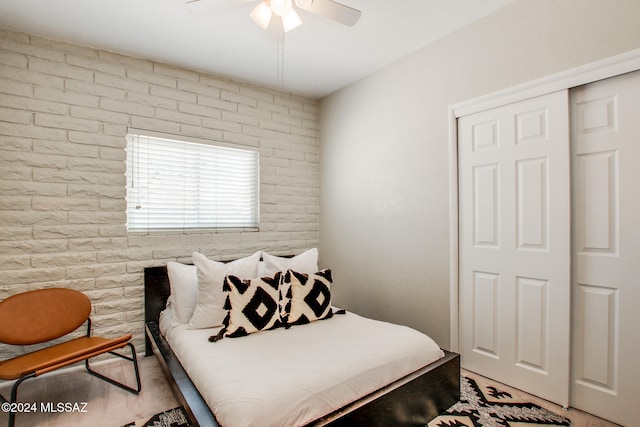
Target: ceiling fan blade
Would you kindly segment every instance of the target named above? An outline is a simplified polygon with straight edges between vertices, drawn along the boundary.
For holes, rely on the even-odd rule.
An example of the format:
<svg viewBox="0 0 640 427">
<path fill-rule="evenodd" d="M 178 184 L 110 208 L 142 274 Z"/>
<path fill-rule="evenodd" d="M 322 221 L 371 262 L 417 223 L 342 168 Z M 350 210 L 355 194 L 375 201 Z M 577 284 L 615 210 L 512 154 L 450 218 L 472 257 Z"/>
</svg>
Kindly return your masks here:
<svg viewBox="0 0 640 427">
<path fill-rule="evenodd" d="M 311 1 L 307 0 L 305 1 L 296 1 L 296 5 L 302 9 L 321 15 L 348 26 L 353 26 L 359 19 L 361 15 L 361 11 L 331 0 L 315 0 Z"/>
</svg>

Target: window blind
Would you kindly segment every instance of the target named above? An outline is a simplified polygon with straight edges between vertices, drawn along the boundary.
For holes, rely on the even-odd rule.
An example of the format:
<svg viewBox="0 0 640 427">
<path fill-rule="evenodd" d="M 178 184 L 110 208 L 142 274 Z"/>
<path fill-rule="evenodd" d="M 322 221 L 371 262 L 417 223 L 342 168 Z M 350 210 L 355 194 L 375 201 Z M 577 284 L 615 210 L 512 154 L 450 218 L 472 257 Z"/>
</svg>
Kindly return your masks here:
<svg viewBox="0 0 640 427">
<path fill-rule="evenodd" d="M 257 229 L 259 224 L 259 154 L 257 150 L 174 139 L 169 137 L 130 133 L 127 138 L 127 226 L 129 231 L 150 231 L 200 229 Z"/>
</svg>

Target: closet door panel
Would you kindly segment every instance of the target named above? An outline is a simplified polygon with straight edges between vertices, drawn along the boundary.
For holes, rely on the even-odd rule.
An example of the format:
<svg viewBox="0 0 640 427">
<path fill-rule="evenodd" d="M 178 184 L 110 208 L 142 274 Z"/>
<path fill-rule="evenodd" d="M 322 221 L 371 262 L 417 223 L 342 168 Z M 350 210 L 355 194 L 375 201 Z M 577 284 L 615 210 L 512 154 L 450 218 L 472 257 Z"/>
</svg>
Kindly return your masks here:
<svg viewBox="0 0 640 427">
<path fill-rule="evenodd" d="M 568 405 L 569 396 L 570 256 L 570 171 L 568 113 L 568 96 L 566 90 L 463 117 L 458 120 L 460 235 L 460 345 L 463 367 L 530 392 L 563 405 Z"/>
<path fill-rule="evenodd" d="M 640 255 L 640 190 L 640 121 L 637 113 L 640 109 L 640 72 L 636 72 L 582 86 L 571 90 L 572 149 L 573 153 L 573 219 L 574 251 L 572 260 L 573 268 L 573 364 L 571 404 L 578 408 L 624 425 L 637 424 L 637 401 L 640 394 L 640 369 L 636 358 L 640 351 Z"/>
</svg>

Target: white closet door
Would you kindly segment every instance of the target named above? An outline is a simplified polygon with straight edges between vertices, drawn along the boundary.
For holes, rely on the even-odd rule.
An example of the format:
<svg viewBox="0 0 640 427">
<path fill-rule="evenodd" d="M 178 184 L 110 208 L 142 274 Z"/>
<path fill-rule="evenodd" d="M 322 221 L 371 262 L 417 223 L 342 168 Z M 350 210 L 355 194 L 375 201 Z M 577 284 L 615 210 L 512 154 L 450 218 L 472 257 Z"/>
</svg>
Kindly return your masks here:
<svg viewBox="0 0 640 427">
<path fill-rule="evenodd" d="M 574 88 L 571 94 L 573 170 L 574 184 L 573 327 L 574 332 L 572 406 L 624 425 L 638 425 L 637 415 L 640 392 L 640 367 L 638 363 L 640 351 L 640 82 L 640 71 Z"/>
<path fill-rule="evenodd" d="M 459 247 L 460 341 L 461 361 L 464 368 L 506 383 L 564 406 L 569 404 L 570 290 L 570 157 L 568 97 L 566 90 L 463 117 L 458 120 L 460 239 Z"/>
</svg>

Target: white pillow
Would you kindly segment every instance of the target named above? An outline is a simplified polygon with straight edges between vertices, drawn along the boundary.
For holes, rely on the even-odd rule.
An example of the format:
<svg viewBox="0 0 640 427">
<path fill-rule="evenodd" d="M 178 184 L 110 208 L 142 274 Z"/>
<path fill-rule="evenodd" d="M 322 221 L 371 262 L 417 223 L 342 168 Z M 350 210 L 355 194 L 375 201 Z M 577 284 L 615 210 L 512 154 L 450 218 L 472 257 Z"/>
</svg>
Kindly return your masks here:
<svg viewBox="0 0 640 427">
<path fill-rule="evenodd" d="M 276 272 L 281 271 L 285 272 L 290 269 L 300 273 L 313 274 L 318 271 L 318 252 L 317 248 L 312 248 L 292 258 L 288 258 L 271 255 L 263 251 L 262 254 L 263 261 L 265 262 L 265 274 L 268 276 L 273 276 Z"/>
<path fill-rule="evenodd" d="M 250 256 L 226 263 L 210 260 L 200 253 L 195 252 L 191 255 L 193 262 L 197 268 L 198 288 L 196 307 L 189 323 L 189 328 L 193 329 L 214 327 L 221 326 L 226 315 L 224 305 L 226 296 L 223 290 L 224 277 L 231 274 L 243 279 L 258 277 L 258 264 L 261 252 L 259 251 Z"/>
<path fill-rule="evenodd" d="M 195 310 L 198 287 L 197 268 L 193 265 L 188 265 L 176 262 L 167 262 L 167 269 L 171 292 L 171 307 L 173 319 L 182 324 L 189 323 Z"/>
<path fill-rule="evenodd" d="M 266 265 L 264 261 L 259 261 L 258 274 L 258 276 L 259 278 L 267 276 L 266 271 Z"/>
</svg>

